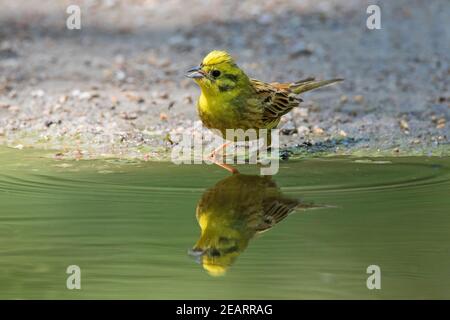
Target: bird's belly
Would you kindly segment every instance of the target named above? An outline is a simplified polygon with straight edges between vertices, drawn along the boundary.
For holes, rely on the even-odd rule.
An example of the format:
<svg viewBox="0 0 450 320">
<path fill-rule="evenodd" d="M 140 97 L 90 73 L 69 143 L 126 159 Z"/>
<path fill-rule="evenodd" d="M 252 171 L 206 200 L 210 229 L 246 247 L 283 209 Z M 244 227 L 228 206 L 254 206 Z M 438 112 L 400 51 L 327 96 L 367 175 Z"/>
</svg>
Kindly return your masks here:
<svg viewBox="0 0 450 320">
<path fill-rule="evenodd" d="M 211 118 L 204 114 L 200 116 L 200 117 L 204 125 L 208 128 L 212 130 L 216 134 L 227 140 L 236 142 L 237 141 L 251 141 L 256 140 L 262 138 L 267 139 L 269 145 L 270 143 L 270 131 L 261 131 L 255 126 L 242 125 L 242 122 L 236 123 L 231 123 L 226 119 L 221 120 L 217 117 Z"/>
</svg>

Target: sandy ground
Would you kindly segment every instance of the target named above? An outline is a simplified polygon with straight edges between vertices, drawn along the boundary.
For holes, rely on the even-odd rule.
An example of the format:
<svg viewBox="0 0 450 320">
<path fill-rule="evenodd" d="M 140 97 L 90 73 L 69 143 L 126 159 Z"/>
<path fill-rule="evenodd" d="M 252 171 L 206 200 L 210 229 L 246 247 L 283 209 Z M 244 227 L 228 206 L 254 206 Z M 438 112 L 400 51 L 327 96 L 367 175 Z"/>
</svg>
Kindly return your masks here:
<svg viewBox="0 0 450 320">
<path fill-rule="evenodd" d="M 343 83 L 304 95 L 303 105 L 282 120 L 282 142 L 288 151 L 284 155 L 449 155 L 450 85 L 450 6 L 447 0 L 422 1 L 418 0 L 377 1 L 382 11 L 382 30 L 368 30 L 366 24 L 368 0 L 336 1 L 329 0 L 265 1 L 190 1 L 172 0 L 96 1 L 0 0 L 0 143 L 19 148 L 33 147 L 51 149 L 56 157 L 94 158 L 104 156 L 136 157 L 150 160 L 166 158 L 181 132 L 190 132 L 199 126 L 195 105 L 199 90 L 190 80 L 183 77 L 185 70 L 199 63 L 204 55 L 212 49 L 225 49 L 233 54 L 240 65 L 250 76 L 268 81 L 292 81 L 313 75 L 319 78 L 344 77 Z M 70 4 L 81 5 L 82 30 L 67 30 L 65 8 Z"/>
</svg>

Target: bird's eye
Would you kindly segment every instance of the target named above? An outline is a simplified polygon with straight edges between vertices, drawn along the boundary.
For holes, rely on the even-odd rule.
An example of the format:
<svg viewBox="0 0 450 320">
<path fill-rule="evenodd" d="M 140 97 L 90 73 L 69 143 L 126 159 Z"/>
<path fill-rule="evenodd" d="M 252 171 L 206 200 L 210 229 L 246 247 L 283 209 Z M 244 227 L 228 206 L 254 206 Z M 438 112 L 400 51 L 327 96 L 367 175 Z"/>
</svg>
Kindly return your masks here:
<svg viewBox="0 0 450 320">
<path fill-rule="evenodd" d="M 209 256 L 212 257 L 220 257 L 221 255 L 220 251 L 215 248 L 211 248 L 208 253 L 209 253 Z"/>
<path fill-rule="evenodd" d="M 214 78 L 218 78 L 221 74 L 222 73 L 218 70 L 213 70 L 211 73 L 211 74 Z"/>
</svg>

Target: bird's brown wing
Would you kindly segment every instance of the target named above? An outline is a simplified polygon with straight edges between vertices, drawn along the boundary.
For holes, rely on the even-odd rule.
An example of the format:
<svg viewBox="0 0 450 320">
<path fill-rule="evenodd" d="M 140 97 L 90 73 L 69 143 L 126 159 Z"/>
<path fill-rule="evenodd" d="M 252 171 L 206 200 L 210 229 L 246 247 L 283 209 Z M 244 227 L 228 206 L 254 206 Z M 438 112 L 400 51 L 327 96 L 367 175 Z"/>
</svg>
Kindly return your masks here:
<svg viewBox="0 0 450 320">
<path fill-rule="evenodd" d="M 273 123 L 278 123 L 280 117 L 292 110 L 295 106 L 296 108 L 302 100 L 296 97 L 295 93 L 290 92 L 289 84 L 270 84 L 254 79 L 250 79 L 260 102 L 263 108 L 262 117 L 262 122 L 268 126 Z"/>
<path fill-rule="evenodd" d="M 286 217 L 299 205 L 298 201 L 294 199 L 284 198 L 270 198 L 263 201 L 263 213 L 262 222 L 258 226 L 256 230 L 257 232 L 261 233 L 268 230 L 278 223 Z"/>
</svg>

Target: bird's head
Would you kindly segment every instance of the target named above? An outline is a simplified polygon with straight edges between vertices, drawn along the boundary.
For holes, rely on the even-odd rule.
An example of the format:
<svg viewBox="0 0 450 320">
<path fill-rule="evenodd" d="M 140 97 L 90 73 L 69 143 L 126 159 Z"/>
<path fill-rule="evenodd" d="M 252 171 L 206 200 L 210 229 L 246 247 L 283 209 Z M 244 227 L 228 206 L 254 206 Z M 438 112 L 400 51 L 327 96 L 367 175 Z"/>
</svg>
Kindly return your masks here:
<svg viewBox="0 0 450 320">
<path fill-rule="evenodd" d="M 243 87 L 249 80 L 245 74 L 236 64 L 228 52 L 215 50 L 206 55 L 201 64 L 187 71 L 186 76 L 195 80 L 200 87 L 203 93 L 207 95 L 215 95 L 223 93 L 233 92 L 237 88 Z"/>
<path fill-rule="evenodd" d="M 232 228 L 229 226 L 209 226 L 202 230 L 202 234 L 200 238 L 194 246 L 188 253 L 197 260 L 210 275 L 215 276 L 220 276 L 224 275 L 230 266 L 234 263 L 237 258 L 246 248 L 251 237 L 250 235 Z"/>
</svg>

